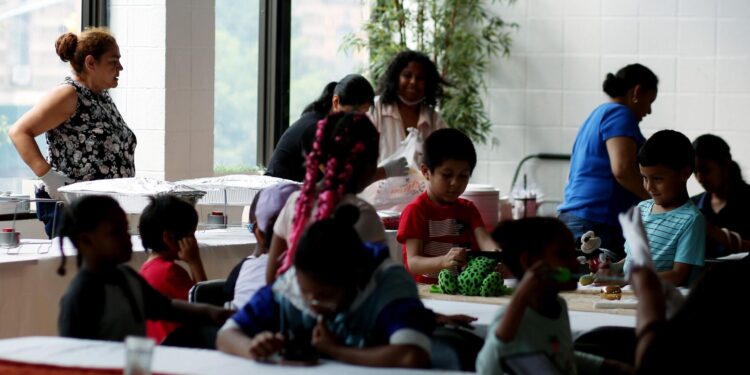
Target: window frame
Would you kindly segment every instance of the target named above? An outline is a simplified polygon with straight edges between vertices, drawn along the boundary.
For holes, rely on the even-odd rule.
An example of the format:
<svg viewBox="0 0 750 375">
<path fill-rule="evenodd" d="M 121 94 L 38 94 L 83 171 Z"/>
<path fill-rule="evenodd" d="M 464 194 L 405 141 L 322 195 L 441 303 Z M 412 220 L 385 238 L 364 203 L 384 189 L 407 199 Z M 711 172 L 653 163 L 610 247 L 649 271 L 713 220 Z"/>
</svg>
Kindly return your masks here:
<svg viewBox="0 0 750 375">
<path fill-rule="evenodd" d="M 261 0 L 259 27 L 260 35 L 258 78 L 258 96 L 257 163 L 267 165 L 276 146 L 281 136 L 289 126 L 290 76 L 291 14 L 292 0 Z"/>
<path fill-rule="evenodd" d="M 281 136 L 289 126 L 290 76 L 291 55 L 290 51 L 291 39 L 291 16 L 292 0 L 260 0 L 259 35 L 260 33 L 259 48 L 258 84 L 257 145 L 256 143 L 257 163 L 267 165 L 275 148 Z M 109 27 L 109 0 L 82 0 L 81 30 L 90 27 Z"/>
<path fill-rule="evenodd" d="M 82 10 L 81 19 L 81 30 L 84 30 L 89 27 L 109 27 L 109 0 L 81 0 L 82 5 L 81 10 Z"/>
</svg>

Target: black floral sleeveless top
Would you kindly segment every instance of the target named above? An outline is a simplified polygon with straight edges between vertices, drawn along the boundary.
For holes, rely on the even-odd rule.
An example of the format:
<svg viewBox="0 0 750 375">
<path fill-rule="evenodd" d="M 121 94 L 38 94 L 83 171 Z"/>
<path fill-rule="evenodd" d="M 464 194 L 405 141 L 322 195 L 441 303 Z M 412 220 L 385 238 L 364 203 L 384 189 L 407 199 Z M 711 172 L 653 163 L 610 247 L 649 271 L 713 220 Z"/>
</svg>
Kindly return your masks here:
<svg viewBox="0 0 750 375">
<path fill-rule="evenodd" d="M 114 178 L 135 177 L 134 155 L 137 141 L 134 133 L 128 128 L 107 91 L 99 95 L 67 76 L 64 83 L 73 86 L 78 96 L 76 109 L 73 115 L 60 125 L 46 133 L 48 149 L 48 160 L 51 166 L 60 172 L 77 181 L 82 181 Z"/>
</svg>

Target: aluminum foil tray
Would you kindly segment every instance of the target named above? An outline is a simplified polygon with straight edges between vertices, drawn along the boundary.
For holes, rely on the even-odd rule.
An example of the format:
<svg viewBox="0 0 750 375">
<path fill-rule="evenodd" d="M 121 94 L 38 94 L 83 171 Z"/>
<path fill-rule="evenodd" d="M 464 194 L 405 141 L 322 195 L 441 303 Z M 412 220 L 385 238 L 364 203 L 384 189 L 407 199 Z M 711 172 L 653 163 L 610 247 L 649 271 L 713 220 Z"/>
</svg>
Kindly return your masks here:
<svg viewBox="0 0 750 375">
<path fill-rule="evenodd" d="M 226 176 L 201 178 L 177 181 L 177 184 L 184 185 L 207 193 L 199 200 L 198 204 L 205 205 L 215 205 L 244 206 L 251 205 L 253 199 L 258 192 L 267 187 L 281 184 L 290 183 L 299 184 L 294 181 L 269 176 L 255 175 L 228 175 Z"/>
<path fill-rule="evenodd" d="M 149 178 L 133 177 L 135 178 L 108 179 L 80 182 L 65 186 L 59 189 L 65 201 L 69 203 L 77 198 L 89 195 L 105 195 L 113 197 L 118 202 L 125 212 L 137 214 L 142 212 L 149 202 L 149 197 L 163 193 L 168 193 L 179 197 L 195 205 L 207 192 L 187 186 L 175 183 Z"/>
</svg>

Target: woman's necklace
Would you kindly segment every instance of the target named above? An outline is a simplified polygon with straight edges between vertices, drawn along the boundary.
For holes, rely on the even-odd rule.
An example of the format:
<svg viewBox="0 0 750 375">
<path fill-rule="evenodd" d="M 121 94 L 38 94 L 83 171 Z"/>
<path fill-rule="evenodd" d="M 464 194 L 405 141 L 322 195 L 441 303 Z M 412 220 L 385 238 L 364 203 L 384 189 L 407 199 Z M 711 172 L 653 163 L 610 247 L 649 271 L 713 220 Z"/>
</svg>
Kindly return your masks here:
<svg viewBox="0 0 750 375">
<path fill-rule="evenodd" d="M 423 101 L 424 101 L 424 97 L 414 101 L 410 101 L 404 98 L 400 95 L 398 95 L 399 100 L 404 104 L 411 107 L 415 106 L 419 104 Z"/>
</svg>

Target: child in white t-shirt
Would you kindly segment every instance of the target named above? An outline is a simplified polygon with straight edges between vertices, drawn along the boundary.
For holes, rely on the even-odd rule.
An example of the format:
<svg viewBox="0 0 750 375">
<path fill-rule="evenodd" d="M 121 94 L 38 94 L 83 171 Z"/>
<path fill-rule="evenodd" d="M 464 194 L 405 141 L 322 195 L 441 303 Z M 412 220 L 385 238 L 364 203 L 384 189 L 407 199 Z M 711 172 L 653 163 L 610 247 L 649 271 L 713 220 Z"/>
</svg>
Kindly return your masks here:
<svg viewBox="0 0 750 375">
<path fill-rule="evenodd" d="M 290 195 L 299 190 L 300 185 L 292 183 L 275 185 L 264 189 L 255 196 L 251 205 L 249 217 L 251 229 L 257 240 L 256 248 L 253 254 L 244 259 L 232 272 L 227 279 L 228 291 L 234 296 L 231 303 L 233 309 L 239 309 L 247 303 L 256 291 L 266 285 L 265 274 L 268 258 L 268 247 L 269 237 L 273 232 L 273 228 L 281 210 Z"/>
<path fill-rule="evenodd" d="M 574 350 L 567 305 L 559 292 L 577 289 L 577 278 L 560 278 L 555 276 L 562 269 L 574 270 L 578 267 L 573 236 L 564 224 L 557 219 L 539 217 L 504 222 L 495 229 L 492 235 L 502 249 L 503 264 L 520 280 L 510 303 L 501 307 L 490 325 L 484 345 L 477 357 L 476 368 L 478 374 L 500 374 L 504 365 L 519 355 L 537 354 L 549 359 L 550 364 L 565 374 L 611 374 L 632 373 L 632 369 L 622 363 Z"/>
</svg>

